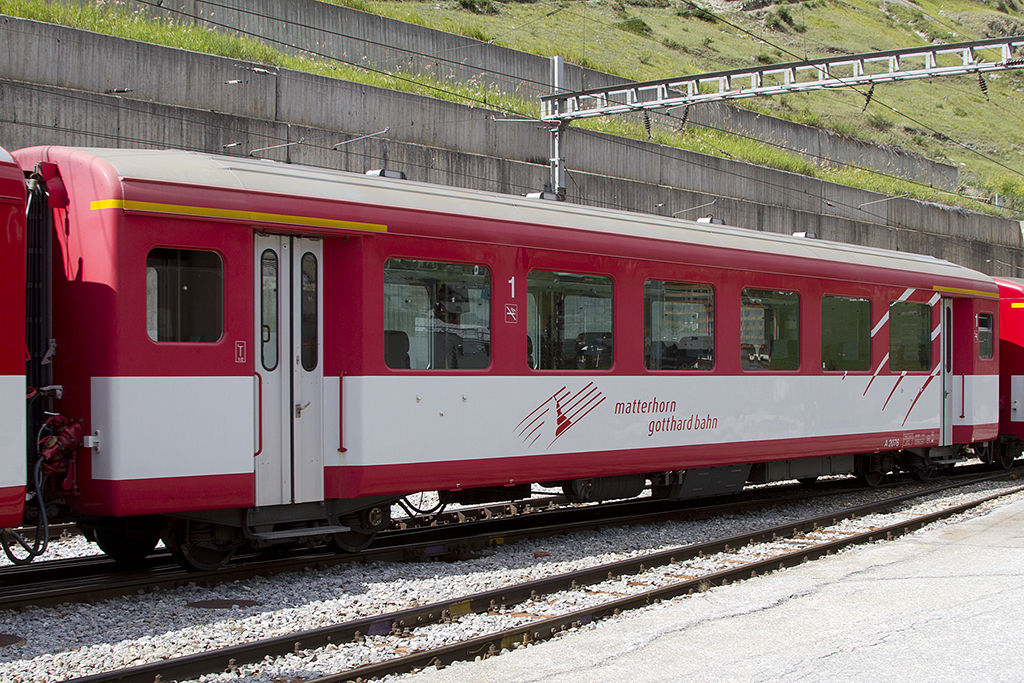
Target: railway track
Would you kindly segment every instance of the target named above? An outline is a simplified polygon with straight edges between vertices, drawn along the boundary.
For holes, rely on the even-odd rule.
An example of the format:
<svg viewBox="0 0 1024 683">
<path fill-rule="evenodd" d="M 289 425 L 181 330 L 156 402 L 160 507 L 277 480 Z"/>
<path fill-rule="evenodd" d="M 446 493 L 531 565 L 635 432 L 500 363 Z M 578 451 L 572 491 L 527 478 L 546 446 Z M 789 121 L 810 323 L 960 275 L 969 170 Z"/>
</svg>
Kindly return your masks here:
<svg viewBox="0 0 1024 683">
<path fill-rule="evenodd" d="M 1024 490 L 1024 486 L 1015 486 L 991 495 L 980 495 L 968 502 L 882 524 L 869 517 L 926 496 L 972 483 L 960 481 L 800 520 L 697 544 L 688 545 L 488 591 L 212 651 L 76 679 L 76 683 L 98 683 L 110 681 L 149 683 L 155 680 L 183 680 L 226 670 L 245 676 L 268 657 L 291 655 L 316 659 L 310 652 L 374 646 L 384 661 L 342 671 L 316 680 L 321 683 L 362 680 L 494 654 L 552 637 L 568 629 L 588 624 L 627 610 L 802 563 L 860 543 L 892 538 L 1005 495 Z M 469 631 L 472 637 L 454 638 L 437 635 L 453 623 L 476 619 Z M 551 608 L 553 595 L 575 595 L 576 609 Z M 496 625 L 482 636 L 477 633 L 487 621 L 492 618 Z M 449 642 L 427 646 L 440 638 Z M 520 623 L 508 628 L 509 619 Z"/>
<path fill-rule="evenodd" d="M 102 555 L 35 563 L 0 568 L 0 610 L 50 606 L 70 602 L 94 602 L 138 593 L 172 589 L 189 584 L 211 587 L 220 583 L 357 562 L 455 560 L 469 556 L 492 545 L 609 526 L 650 523 L 674 519 L 697 519 L 744 512 L 801 502 L 811 498 L 873 490 L 857 487 L 852 479 L 826 483 L 811 491 L 803 486 L 781 486 L 749 490 L 743 494 L 716 499 L 711 503 L 696 501 L 671 502 L 662 500 L 642 499 L 585 506 L 565 506 L 567 501 L 560 496 L 460 509 L 439 515 L 398 520 L 393 529 L 384 533 L 369 549 L 356 554 L 335 554 L 323 549 L 284 552 L 273 555 L 241 554 L 232 564 L 213 572 L 186 572 L 177 566 L 167 551 L 157 551 L 138 569 L 128 572 Z M 976 476 L 975 470 L 966 468 L 960 478 Z"/>
</svg>

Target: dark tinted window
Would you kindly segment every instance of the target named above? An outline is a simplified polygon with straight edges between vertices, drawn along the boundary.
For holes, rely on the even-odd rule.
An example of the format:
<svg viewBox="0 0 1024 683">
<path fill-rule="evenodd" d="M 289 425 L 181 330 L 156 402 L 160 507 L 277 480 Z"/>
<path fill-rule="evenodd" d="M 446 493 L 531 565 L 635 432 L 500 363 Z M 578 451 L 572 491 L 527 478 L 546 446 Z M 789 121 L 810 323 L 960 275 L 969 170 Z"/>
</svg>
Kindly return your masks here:
<svg viewBox="0 0 1024 683">
<path fill-rule="evenodd" d="M 711 370 L 714 365 L 714 289 L 708 285 L 655 281 L 646 281 L 645 286 L 644 308 L 645 322 L 645 364 L 647 368 L 657 370 L 690 369 Z"/>
<path fill-rule="evenodd" d="M 905 302 L 893 302 L 890 306 L 889 332 L 890 336 L 890 369 L 894 371 L 927 371 L 931 369 L 931 308 L 928 304 Z"/>
<path fill-rule="evenodd" d="M 610 368 L 613 361 L 612 281 L 610 277 L 584 274 L 544 271 L 531 271 L 528 276 L 527 289 L 527 305 L 528 363 L 536 369 L 566 369 L 577 370 Z"/>
<path fill-rule="evenodd" d="M 824 296 L 822 300 L 821 340 L 822 346 L 822 369 L 828 371 L 870 371 L 870 340 L 871 336 L 870 313 L 870 303 L 867 299 L 832 296 Z"/>
<path fill-rule="evenodd" d="M 755 289 L 743 289 L 741 301 L 741 367 L 746 370 L 796 370 L 799 366 L 799 295 L 791 292 Z"/>
<path fill-rule="evenodd" d="M 147 331 L 152 340 L 164 342 L 216 342 L 221 338 L 223 330 L 223 269 L 221 257 L 216 252 L 197 250 L 158 248 L 150 251 L 147 257 L 146 286 L 147 314 Z"/>
<path fill-rule="evenodd" d="M 978 317 L 979 358 L 983 359 L 992 359 L 994 355 L 993 315 L 989 313 L 980 313 Z"/>
<path fill-rule="evenodd" d="M 398 369 L 480 369 L 490 366 L 490 282 L 489 269 L 482 265 L 389 259 L 384 268 L 384 357 L 388 367 Z"/>
</svg>

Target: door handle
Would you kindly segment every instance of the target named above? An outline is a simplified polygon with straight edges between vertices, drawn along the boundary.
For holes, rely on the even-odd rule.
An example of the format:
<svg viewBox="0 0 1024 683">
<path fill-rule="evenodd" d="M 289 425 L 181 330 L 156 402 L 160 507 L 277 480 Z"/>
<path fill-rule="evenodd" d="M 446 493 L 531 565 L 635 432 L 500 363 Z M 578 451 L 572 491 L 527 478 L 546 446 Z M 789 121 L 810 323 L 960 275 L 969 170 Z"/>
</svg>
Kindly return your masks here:
<svg viewBox="0 0 1024 683">
<path fill-rule="evenodd" d="M 310 403 L 308 401 L 303 405 L 295 404 L 295 417 L 300 418 L 303 410 L 309 407 Z"/>
</svg>

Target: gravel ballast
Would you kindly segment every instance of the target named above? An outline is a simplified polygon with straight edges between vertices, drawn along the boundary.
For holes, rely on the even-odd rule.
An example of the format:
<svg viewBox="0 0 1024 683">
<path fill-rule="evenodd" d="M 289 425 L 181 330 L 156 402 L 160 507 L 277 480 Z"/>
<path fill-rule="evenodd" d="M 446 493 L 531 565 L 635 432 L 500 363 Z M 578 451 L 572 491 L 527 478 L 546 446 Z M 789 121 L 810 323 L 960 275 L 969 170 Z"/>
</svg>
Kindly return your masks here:
<svg viewBox="0 0 1024 683">
<path fill-rule="evenodd" d="M 681 546 L 731 536 L 755 528 L 783 524 L 844 507 L 870 502 L 893 493 L 873 491 L 842 495 L 760 512 L 701 520 L 605 529 L 495 547 L 475 558 L 457 562 L 347 564 L 324 569 L 232 582 L 209 588 L 192 585 L 90 604 L 76 604 L 0 612 L 0 635 L 20 636 L 25 642 L 0 649 L 0 681 L 48 683 L 305 630 L 443 600 Z M 360 642 L 268 660 L 199 680 L 271 683 L 328 674 L 394 656 L 516 626 L 546 616 L 571 611 L 609 599 L 608 594 L 633 592 L 672 580 L 661 571 L 609 582 L 585 591 L 566 592 L 511 607 L 502 614 L 465 616 L 453 623 L 422 628 L 405 635 L 371 636 Z M 937 495 L 884 515 L 874 515 L 838 525 L 839 534 L 892 524 L 901 518 L 951 506 L 1016 486 L 1015 482 L 991 482 Z M 55 540 L 45 560 L 96 552 L 95 546 L 78 537 Z M 705 557 L 667 571 L 691 575 L 717 571 L 725 565 L 723 558 Z M 1024 497 L 1019 492 L 942 523 L 951 524 Z M 211 600 L 252 601 L 257 604 L 210 610 L 188 605 Z M 743 549 L 754 557 L 785 550 L 765 544 Z"/>
</svg>

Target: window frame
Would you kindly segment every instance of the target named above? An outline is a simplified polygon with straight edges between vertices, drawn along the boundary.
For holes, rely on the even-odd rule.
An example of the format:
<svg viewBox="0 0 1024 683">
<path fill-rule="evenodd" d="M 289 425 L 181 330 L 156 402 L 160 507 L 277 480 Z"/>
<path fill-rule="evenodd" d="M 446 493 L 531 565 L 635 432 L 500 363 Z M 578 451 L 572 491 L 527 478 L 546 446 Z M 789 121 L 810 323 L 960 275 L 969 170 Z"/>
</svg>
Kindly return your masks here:
<svg viewBox="0 0 1024 683">
<path fill-rule="evenodd" d="M 226 333 L 226 297 L 227 267 L 223 253 L 216 249 L 188 246 L 172 246 L 154 245 L 146 251 L 144 270 L 145 276 L 145 326 L 147 339 L 156 344 L 193 344 L 214 345 L 223 341 Z M 215 272 L 217 280 L 214 284 L 204 284 L 205 289 L 192 297 L 178 296 L 175 302 L 175 338 L 160 338 L 161 293 L 168 290 L 160 283 L 161 272 L 170 272 L 172 267 L 179 287 L 182 282 L 182 270 L 193 278 L 201 276 L 203 271 Z M 216 322 L 208 320 L 207 325 L 215 325 L 216 337 L 211 339 L 182 339 L 186 327 L 181 321 L 184 298 L 200 304 L 195 309 L 200 312 L 212 301 L 207 295 L 215 288 L 218 296 L 214 298 Z M 215 256 L 217 260 L 217 269 L 201 266 L 182 266 L 181 255 L 185 252 Z M 169 257 L 157 252 L 173 252 L 178 262 L 174 265 L 152 265 L 151 260 Z M 155 321 L 155 328 L 150 327 L 151 319 Z M 190 279 L 188 286 L 193 285 L 195 281 Z M 155 277 L 155 281 L 151 281 L 151 274 Z M 170 310 L 165 304 L 164 309 Z"/>
<path fill-rule="evenodd" d="M 555 264 L 554 267 L 533 266 L 526 271 L 527 365 L 533 372 L 609 372 L 615 367 L 616 309 L 616 279 L 611 274 Z M 564 299 L 568 296 L 580 296 L 567 289 L 558 293 L 562 298 L 563 312 L 559 337 L 551 339 L 546 350 L 540 340 L 545 323 L 552 321 L 558 323 L 557 317 L 542 321 L 540 310 L 550 304 L 538 302 L 537 274 L 546 274 L 554 277 L 555 281 L 560 277 L 581 278 L 576 284 L 591 279 L 591 287 L 607 286 L 607 296 L 596 296 L 588 298 L 607 302 L 607 325 L 598 325 L 599 329 L 578 331 L 573 328 L 566 338 L 566 320 L 571 317 L 564 313 Z M 583 328 L 589 327 L 585 310 L 581 316 Z M 546 366 L 541 363 L 547 356 L 552 363 Z M 535 316 L 537 324 L 536 328 L 530 328 Z M 574 324 L 579 322 L 573 315 Z M 567 351 L 572 344 L 572 352 Z M 598 316 L 606 312 L 599 311 Z"/>
<path fill-rule="evenodd" d="M 758 373 L 765 372 L 799 372 L 802 364 L 802 339 L 803 335 L 802 324 L 802 294 L 796 289 L 778 289 L 755 286 L 745 286 L 740 289 L 738 316 L 740 328 L 739 348 L 740 354 L 740 364 L 742 371 Z M 751 307 L 746 300 L 760 297 L 764 298 L 770 295 L 783 296 L 793 296 L 796 314 L 795 326 L 796 338 L 781 336 L 771 338 L 772 346 L 767 355 L 761 354 L 761 346 L 745 345 L 752 346 L 753 354 L 745 353 L 744 344 L 744 313 Z M 791 365 L 790 357 L 791 345 L 787 343 L 786 356 L 775 354 L 776 343 L 782 341 L 791 342 L 795 341 L 795 365 Z M 755 292 L 760 295 L 747 294 Z M 773 321 L 777 316 L 773 313 Z"/>
<path fill-rule="evenodd" d="M 925 373 L 931 372 L 933 364 L 934 353 L 932 347 L 932 324 L 933 306 L 925 302 L 917 302 L 893 300 L 889 303 L 888 346 L 889 357 L 888 364 L 891 372 Z M 906 357 L 905 353 L 897 356 L 896 352 L 898 347 L 894 346 L 895 339 L 893 334 L 894 322 L 900 318 L 894 314 L 895 307 L 915 306 L 928 313 L 920 318 L 926 323 L 924 339 L 925 343 L 917 343 L 918 350 L 927 349 L 927 359 L 924 368 L 911 368 L 899 365 L 893 362 L 899 357 L 903 361 Z"/>
<path fill-rule="evenodd" d="M 275 249 L 267 248 L 260 255 L 260 299 L 260 337 L 258 341 L 260 346 L 260 362 L 265 371 L 272 372 L 279 366 L 281 359 L 281 340 L 279 300 L 280 293 L 281 267 L 279 255 Z M 267 259 L 269 254 L 272 258 L 274 290 L 268 290 L 268 277 L 267 266 L 272 263 Z M 272 363 L 268 363 L 268 350 L 272 350 Z M 268 335 L 264 340 L 264 333 Z"/>
<path fill-rule="evenodd" d="M 988 311 L 980 311 L 977 315 L 976 319 L 978 338 L 978 356 L 979 360 L 993 360 L 995 357 L 995 314 Z M 988 338 L 987 345 L 983 338 L 983 332 L 986 328 L 982 327 L 982 317 L 987 317 L 989 322 L 987 329 L 988 333 Z M 988 346 L 989 352 L 987 356 L 982 354 L 986 345 Z"/>
<path fill-rule="evenodd" d="M 381 349 L 383 365 L 390 371 L 441 372 L 485 371 L 494 367 L 493 343 L 495 322 L 494 307 L 494 286 L 495 270 L 492 264 L 483 260 L 472 262 L 467 259 L 438 259 L 434 255 L 418 256 L 406 256 L 392 254 L 384 259 L 380 272 L 382 287 L 382 309 Z M 450 321 L 434 321 L 442 312 L 437 308 L 439 301 L 430 301 L 430 295 L 424 287 L 423 310 L 408 309 L 403 314 L 411 315 L 414 322 L 411 331 L 401 326 L 389 328 L 388 285 L 415 287 L 415 283 L 408 279 L 401 282 L 388 283 L 388 269 L 391 262 L 411 264 L 432 264 L 436 266 L 452 266 L 481 270 L 476 276 L 485 277 L 485 283 L 478 287 L 468 287 L 472 291 L 485 293 L 479 299 L 486 302 L 486 326 L 478 325 L 464 328 Z M 442 331 L 444 344 L 455 343 L 450 352 L 457 358 L 465 349 L 463 342 L 470 337 L 457 333 L 471 327 L 485 331 L 479 338 L 469 340 L 479 347 L 480 351 L 469 356 L 485 354 L 487 364 L 480 366 L 477 359 L 467 367 L 437 366 L 438 356 L 434 335 Z M 412 367 L 412 359 L 420 356 L 414 347 L 418 340 L 426 343 L 422 353 L 426 367 Z M 430 323 L 420 336 L 415 334 L 419 319 Z M 393 365 L 396 355 L 393 339 L 400 343 L 398 355 L 403 357 L 398 365 Z M 453 286 L 453 281 L 439 277 L 439 287 Z M 402 310 L 395 307 L 390 314 L 401 316 Z M 461 315 L 466 312 L 453 312 L 449 310 L 448 315 Z M 410 265 L 405 272 L 415 272 L 416 268 Z M 450 354 L 444 353 L 446 359 Z"/>
<path fill-rule="evenodd" d="M 842 373 L 871 372 L 873 355 L 872 351 L 871 320 L 873 300 L 867 296 L 855 296 L 835 294 L 823 294 L 821 298 L 820 338 L 821 350 L 821 361 L 822 371 L 828 373 Z M 856 339 L 858 350 L 866 350 L 866 367 L 852 368 L 825 368 L 826 360 L 831 354 L 826 348 L 827 341 L 825 328 L 826 320 L 825 307 L 827 299 L 838 299 L 853 303 L 867 303 L 866 323 L 860 330 L 867 336 Z"/>
<path fill-rule="evenodd" d="M 713 372 L 716 366 L 717 356 L 716 314 L 718 306 L 718 293 L 714 284 L 702 282 L 685 282 L 654 277 L 646 277 L 643 282 L 644 346 L 644 368 L 650 372 Z M 706 290 L 709 294 L 710 307 L 704 310 L 710 310 L 710 315 L 706 315 L 703 323 L 711 334 L 703 335 L 688 335 L 694 340 L 704 337 L 708 342 L 701 348 L 694 347 L 700 352 L 693 358 L 688 367 L 679 367 L 678 355 L 682 350 L 678 347 L 684 337 L 679 337 L 680 342 L 672 344 L 676 350 L 672 352 L 670 347 L 666 347 L 666 353 L 659 356 L 661 363 L 660 367 L 651 367 L 655 357 L 653 350 L 653 343 L 668 344 L 664 339 L 654 340 L 652 331 L 654 324 L 652 305 L 654 301 L 650 296 L 650 287 L 653 283 L 689 288 L 692 293 L 702 289 Z M 677 367 L 665 367 L 664 359 L 676 356 Z M 690 358 L 692 349 L 686 349 L 685 357 Z M 710 361 L 705 357 L 710 351 Z M 663 312 L 661 320 L 667 319 Z M 665 299 L 660 300 L 664 307 Z M 702 366 L 703 362 L 711 364 Z"/>
</svg>

